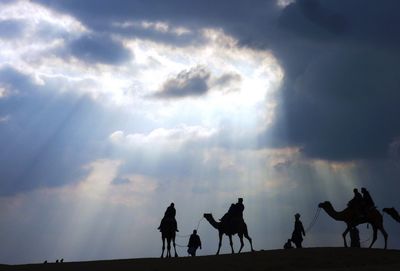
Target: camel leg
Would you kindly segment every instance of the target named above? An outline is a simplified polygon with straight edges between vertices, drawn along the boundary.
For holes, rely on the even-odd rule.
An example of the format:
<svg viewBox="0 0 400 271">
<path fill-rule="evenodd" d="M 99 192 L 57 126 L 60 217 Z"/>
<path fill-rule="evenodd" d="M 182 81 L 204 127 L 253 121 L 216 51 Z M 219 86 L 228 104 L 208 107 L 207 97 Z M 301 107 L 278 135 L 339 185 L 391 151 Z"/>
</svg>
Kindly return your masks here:
<svg viewBox="0 0 400 271">
<path fill-rule="evenodd" d="M 245 238 L 248 239 L 249 242 L 251 247 L 251 251 L 254 252 L 254 250 L 252 244 L 252 240 L 250 236 L 249 237 L 248 232 L 245 232 L 244 235 Z"/>
<path fill-rule="evenodd" d="M 165 257 L 164 256 L 165 244 L 165 238 L 162 238 L 162 251 L 161 258 Z"/>
<path fill-rule="evenodd" d="M 171 256 L 171 239 L 168 238 L 167 241 L 167 258 L 170 258 Z"/>
<path fill-rule="evenodd" d="M 178 257 L 178 255 L 176 251 L 176 249 L 175 238 L 172 239 L 174 251 L 175 253 L 175 257 Z"/>
<path fill-rule="evenodd" d="M 344 231 L 342 235 L 344 240 L 344 246 L 347 247 L 348 247 L 347 244 L 346 238 L 347 234 L 350 230 L 350 229 L 348 226 L 345 231 Z"/>
<path fill-rule="evenodd" d="M 234 254 L 234 250 L 233 246 L 232 235 L 229 235 L 229 238 L 231 249 L 232 254 Z"/>
<path fill-rule="evenodd" d="M 377 229 L 374 225 L 373 230 L 373 239 L 369 247 L 370 248 L 371 248 L 377 239 Z"/>
<path fill-rule="evenodd" d="M 222 232 L 219 232 L 219 242 L 218 249 L 216 255 L 219 255 L 220 249 L 222 244 L 222 240 L 223 234 Z"/>
<path fill-rule="evenodd" d="M 243 238 L 243 234 L 237 234 L 239 235 L 240 243 L 240 245 L 241 243 L 240 248 L 238 252 L 239 254 L 241 252 L 244 245 Z"/>
<path fill-rule="evenodd" d="M 387 243 L 388 235 L 384 228 L 382 227 L 381 226 L 380 230 L 382 233 L 384 237 L 385 245 L 384 244 L 384 249 L 387 249 Z"/>
</svg>

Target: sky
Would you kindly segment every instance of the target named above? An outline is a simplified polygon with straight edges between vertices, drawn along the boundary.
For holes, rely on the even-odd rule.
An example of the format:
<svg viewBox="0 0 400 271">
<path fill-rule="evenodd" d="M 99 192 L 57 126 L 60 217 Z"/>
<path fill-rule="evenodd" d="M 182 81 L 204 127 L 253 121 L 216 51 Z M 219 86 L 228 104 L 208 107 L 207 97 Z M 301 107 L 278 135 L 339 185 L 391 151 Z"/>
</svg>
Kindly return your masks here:
<svg viewBox="0 0 400 271">
<path fill-rule="evenodd" d="M 400 16 L 400 2 L 396 0 L 255 0 L 251 1 L 117 0 L 41 0 L 21 1 L 0 0 L 0 262 L 9 264 L 51 261 L 62 258 L 68 261 L 149 257 L 159 257 L 161 253 L 161 237 L 157 228 L 167 206 L 174 201 L 180 236 L 190 234 L 200 222 L 198 231 L 203 242 L 199 255 L 215 254 L 218 243 L 217 231 L 202 219 L 203 213 L 211 212 L 217 220 L 239 196 L 244 198 L 244 215 L 255 249 L 279 249 L 291 235 L 295 213 L 299 212 L 305 228 L 311 223 L 319 202 L 330 200 L 338 211 L 345 208 L 354 188 L 367 187 L 380 210 L 384 207 L 400 207 L 398 192 L 400 176 L 400 71 Z M 303 246 L 341 246 L 345 226 L 321 212 L 317 222 L 307 233 Z M 400 225 L 385 215 L 384 223 L 389 235 L 389 248 L 400 249 Z M 361 240 L 369 240 L 371 229 L 360 225 Z M 185 247 L 189 238 L 177 236 L 177 244 Z M 221 253 L 230 253 L 229 241 L 225 238 Z M 178 254 L 186 256 L 186 248 L 178 247 Z M 384 246 L 380 235 L 376 247 Z M 240 242 L 235 238 L 234 243 L 237 251 Z"/>
</svg>

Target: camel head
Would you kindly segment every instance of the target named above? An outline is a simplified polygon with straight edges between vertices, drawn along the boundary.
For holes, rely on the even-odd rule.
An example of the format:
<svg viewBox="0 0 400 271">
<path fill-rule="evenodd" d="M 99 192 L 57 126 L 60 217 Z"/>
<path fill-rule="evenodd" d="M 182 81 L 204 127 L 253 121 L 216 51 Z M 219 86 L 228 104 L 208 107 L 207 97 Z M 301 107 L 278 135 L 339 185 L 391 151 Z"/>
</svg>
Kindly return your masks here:
<svg viewBox="0 0 400 271">
<path fill-rule="evenodd" d="M 383 212 L 387 213 L 388 214 L 395 214 L 396 212 L 395 208 L 393 207 L 389 208 L 383 208 Z"/>
<path fill-rule="evenodd" d="M 214 228 L 219 229 L 219 228 L 221 224 L 220 222 L 215 221 L 215 220 L 212 215 L 211 213 L 206 213 L 205 212 L 204 217 Z"/>
<path fill-rule="evenodd" d="M 324 208 L 332 207 L 332 204 L 328 201 L 323 202 L 319 203 L 318 207 L 321 208 L 326 209 Z"/>
</svg>

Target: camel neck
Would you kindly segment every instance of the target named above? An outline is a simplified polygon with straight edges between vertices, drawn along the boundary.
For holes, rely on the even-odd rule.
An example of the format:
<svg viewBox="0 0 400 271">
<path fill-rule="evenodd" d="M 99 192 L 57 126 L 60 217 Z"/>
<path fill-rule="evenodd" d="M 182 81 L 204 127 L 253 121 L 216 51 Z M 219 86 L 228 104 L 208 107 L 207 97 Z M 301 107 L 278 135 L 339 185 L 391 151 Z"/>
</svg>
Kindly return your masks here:
<svg viewBox="0 0 400 271">
<path fill-rule="evenodd" d="M 219 225 L 219 224 L 221 224 L 216 221 L 215 220 L 211 214 L 207 214 L 209 215 L 205 216 L 206 219 L 214 228 L 219 229 Z"/>
<path fill-rule="evenodd" d="M 335 220 L 340 221 L 344 221 L 344 211 L 339 212 L 334 209 L 332 205 L 329 205 L 323 208 L 330 217 L 331 217 Z"/>
</svg>

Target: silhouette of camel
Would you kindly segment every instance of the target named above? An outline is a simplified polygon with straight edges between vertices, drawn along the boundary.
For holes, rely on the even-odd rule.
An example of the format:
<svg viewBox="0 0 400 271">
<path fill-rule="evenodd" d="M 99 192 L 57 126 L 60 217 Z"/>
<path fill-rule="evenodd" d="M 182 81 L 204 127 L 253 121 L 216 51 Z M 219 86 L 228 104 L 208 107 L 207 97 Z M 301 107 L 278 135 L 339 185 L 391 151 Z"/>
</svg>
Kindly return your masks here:
<svg viewBox="0 0 400 271">
<path fill-rule="evenodd" d="M 400 215 L 395 208 L 391 207 L 393 208 L 384 208 L 383 211 L 384 212 L 388 214 L 395 220 L 400 223 Z"/>
<path fill-rule="evenodd" d="M 229 237 L 232 254 L 234 253 L 232 238 L 233 235 L 238 234 L 241 244 L 241 246 L 238 252 L 239 253 L 240 253 L 244 245 L 243 240 L 243 235 L 247 240 L 248 238 L 251 248 L 252 253 L 254 250 L 252 244 L 252 240 L 248 234 L 247 224 L 243 221 L 238 221 L 238 223 L 227 223 L 227 224 L 215 221 L 211 213 L 205 213 L 204 216 L 209 223 L 215 228 L 218 230 L 219 234 L 219 243 L 218 250 L 216 254 L 217 255 L 219 255 L 220 249 L 221 247 L 223 234 L 225 234 Z"/>
<path fill-rule="evenodd" d="M 171 257 L 171 241 L 172 241 L 174 249 L 175 255 L 175 257 L 179 257 L 176 251 L 176 246 L 175 242 L 176 232 L 175 224 L 173 219 L 165 219 L 165 221 L 163 224 L 160 229 L 161 233 L 162 241 L 162 251 L 161 258 L 165 257 L 164 256 L 165 245 L 165 241 L 167 241 L 167 250 L 166 257 Z"/>
<path fill-rule="evenodd" d="M 372 225 L 373 231 L 373 239 L 369 247 L 370 249 L 375 242 L 377 238 L 377 230 L 381 231 L 384 237 L 385 243 L 384 248 L 387 249 L 387 241 L 388 235 L 383 226 L 383 218 L 380 212 L 376 209 L 371 209 L 365 217 L 360 217 L 358 213 L 352 208 L 347 208 L 342 211 L 338 212 L 334 209 L 332 205 L 328 200 L 324 202 L 317 205 L 324 210 L 327 214 L 335 220 L 345 222 L 347 226 L 346 230 L 342 234 L 344 241 L 344 246 L 347 247 L 346 236 L 350 229 L 360 224 L 368 223 Z"/>
</svg>

